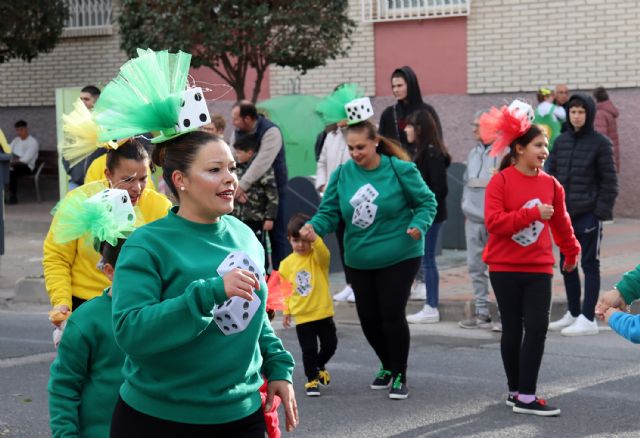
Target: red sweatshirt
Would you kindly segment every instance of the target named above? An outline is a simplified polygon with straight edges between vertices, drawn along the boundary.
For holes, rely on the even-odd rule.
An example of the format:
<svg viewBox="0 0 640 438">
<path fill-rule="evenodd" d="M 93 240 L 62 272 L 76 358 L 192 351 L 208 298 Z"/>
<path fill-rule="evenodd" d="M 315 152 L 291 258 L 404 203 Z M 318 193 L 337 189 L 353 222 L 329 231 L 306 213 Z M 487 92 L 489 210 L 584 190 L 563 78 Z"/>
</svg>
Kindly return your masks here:
<svg viewBox="0 0 640 438">
<path fill-rule="evenodd" d="M 532 272 L 552 274 L 554 261 L 550 230 L 556 243 L 565 257 L 567 265 L 575 264 L 581 248 L 574 234 L 569 215 L 566 210 L 564 189 L 555 178 L 540 170 L 537 176 L 528 176 L 511 166 L 493 177 L 487 186 L 485 198 L 485 224 L 490 235 L 482 257 L 491 272 Z M 537 198 L 543 204 L 553 205 L 554 213 L 551 219 L 547 221 L 542 220 L 537 205 L 528 208 L 524 205 Z M 529 226 L 528 240 L 514 235 Z"/>
</svg>

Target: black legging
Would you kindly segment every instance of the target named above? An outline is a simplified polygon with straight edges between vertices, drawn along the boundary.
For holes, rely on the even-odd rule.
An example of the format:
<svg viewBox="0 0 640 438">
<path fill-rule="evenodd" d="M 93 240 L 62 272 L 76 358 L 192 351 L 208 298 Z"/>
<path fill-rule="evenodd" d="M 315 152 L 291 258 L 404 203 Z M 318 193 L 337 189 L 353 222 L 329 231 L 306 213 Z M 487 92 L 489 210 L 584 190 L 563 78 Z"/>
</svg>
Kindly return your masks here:
<svg viewBox="0 0 640 438">
<path fill-rule="evenodd" d="M 318 370 L 324 368 L 326 364 L 334 354 L 337 348 L 338 339 L 337 338 L 335 324 L 332 317 L 304 323 L 296 325 L 296 331 L 301 348 L 305 375 L 309 381 L 316 379 L 318 374 Z M 320 349 L 318 349 L 318 340 L 320 344 Z"/>
<path fill-rule="evenodd" d="M 422 258 L 418 257 L 402 261 L 387 267 L 377 269 L 363 270 L 347 267 L 355 295 L 357 311 L 363 332 L 367 340 L 382 363 L 383 368 L 394 373 L 401 373 L 406 376 L 407 365 L 410 343 L 410 334 L 405 312 L 406 305 L 410 294 L 410 289 Z"/>
<path fill-rule="evenodd" d="M 507 378 L 509 391 L 525 394 L 535 394 L 538 375 L 544 351 L 544 347 L 550 314 L 552 274 L 516 272 L 490 272 L 490 279 L 498 304 L 502 322 L 501 354 Z"/>
<path fill-rule="evenodd" d="M 252 414 L 242 419 L 227 423 L 219 424 L 195 424 L 179 423 L 150 416 L 134 409 L 124 402 L 119 396 L 113 413 L 110 434 L 110 438 L 137 438 L 146 436 L 157 438 L 208 437 L 229 437 L 252 438 L 264 438 L 266 431 L 266 427 L 263 410 L 260 408 Z"/>
</svg>

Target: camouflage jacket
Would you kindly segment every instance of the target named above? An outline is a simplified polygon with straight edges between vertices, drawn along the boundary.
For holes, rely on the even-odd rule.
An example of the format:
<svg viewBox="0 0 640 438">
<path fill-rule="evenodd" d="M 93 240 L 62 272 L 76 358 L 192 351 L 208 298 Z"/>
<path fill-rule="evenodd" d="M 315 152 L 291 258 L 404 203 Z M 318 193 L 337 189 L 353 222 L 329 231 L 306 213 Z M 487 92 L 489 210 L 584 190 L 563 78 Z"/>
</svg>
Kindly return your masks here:
<svg viewBox="0 0 640 438">
<path fill-rule="evenodd" d="M 253 184 L 247 192 L 248 201 L 243 204 L 236 201 L 234 208 L 233 215 L 244 222 L 249 221 L 262 222 L 266 220 L 276 220 L 279 198 L 273 168 L 269 168 L 261 178 Z M 251 161 L 237 165 L 236 172 L 239 181 L 250 166 Z"/>
</svg>

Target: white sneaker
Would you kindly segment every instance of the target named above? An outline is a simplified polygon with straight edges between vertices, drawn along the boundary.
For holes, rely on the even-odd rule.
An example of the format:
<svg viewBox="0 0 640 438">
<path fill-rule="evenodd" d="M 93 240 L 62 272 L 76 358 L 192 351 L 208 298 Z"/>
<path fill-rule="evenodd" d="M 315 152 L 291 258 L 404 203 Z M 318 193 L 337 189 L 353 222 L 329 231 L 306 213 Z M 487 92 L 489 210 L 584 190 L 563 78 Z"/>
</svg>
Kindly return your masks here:
<svg viewBox="0 0 640 438">
<path fill-rule="evenodd" d="M 416 313 L 412 315 L 407 316 L 406 320 L 410 323 L 415 324 L 434 323 L 439 322 L 440 318 L 438 309 L 432 307 L 426 304 L 423 309 Z"/>
<path fill-rule="evenodd" d="M 425 282 L 417 281 L 413 283 L 409 300 L 416 301 L 426 301 L 426 287 Z"/>
<path fill-rule="evenodd" d="M 575 322 L 577 318 L 572 316 L 568 310 L 563 317 L 555 322 L 551 322 L 547 328 L 551 331 L 559 331 L 571 325 Z"/>
<path fill-rule="evenodd" d="M 350 303 L 355 303 L 356 299 L 355 300 L 355 295 L 353 291 L 354 290 L 352 290 L 350 295 L 347 297 L 347 301 Z"/>
<path fill-rule="evenodd" d="M 343 289 L 343 290 L 334 295 L 333 298 L 334 301 L 342 302 L 347 301 L 350 296 L 354 296 L 354 293 L 350 285 L 346 285 Z"/>
<path fill-rule="evenodd" d="M 564 336 L 576 336 L 597 335 L 599 332 L 597 322 L 588 320 L 585 316 L 580 314 L 574 323 L 567 327 L 562 330 L 561 333 Z"/>
</svg>

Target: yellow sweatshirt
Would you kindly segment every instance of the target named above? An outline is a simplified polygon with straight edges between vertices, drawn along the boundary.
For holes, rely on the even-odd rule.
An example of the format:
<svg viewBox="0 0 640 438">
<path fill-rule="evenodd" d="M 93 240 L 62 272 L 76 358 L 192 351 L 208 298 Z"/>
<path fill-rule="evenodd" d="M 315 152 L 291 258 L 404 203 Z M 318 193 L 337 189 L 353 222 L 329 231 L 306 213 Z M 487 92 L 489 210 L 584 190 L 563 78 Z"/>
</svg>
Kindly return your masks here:
<svg viewBox="0 0 640 438">
<path fill-rule="evenodd" d="M 319 236 L 312 244 L 312 250 L 309 254 L 303 255 L 292 253 L 281 262 L 279 272 L 281 276 L 293 285 L 291 295 L 285 298 L 284 314 L 292 314 L 297 325 L 327 318 L 335 315 L 329 287 L 329 270 L 330 254 L 328 249 Z"/>
<path fill-rule="evenodd" d="M 104 289 L 110 285 L 109 279 L 96 268 L 101 256 L 93 248 L 92 242 L 81 239 L 64 244 L 58 244 L 54 240 L 51 226 L 44 243 L 43 250 L 44 254 L 43 265 L 46 288 L 51 300 L 52 306 L 65 305 L 72 308 L 72 296 L 86 300 L 93 298 L 101 294 Z M 143 192 L 137 205 L 138 209 L 143 214 L 142 223 L 148 223 L 166 216 L 171 204 L 166 197 L 146 187 Z M 73 190 L 66 196 L 73 196 Z"/>
<path fill-rule="evenodd" d="M 87 184 L 96 181 L 104 180 L 106 177 L 104 172 L 106 168 L 106 160 L 107 154 L 103 154 L 94 160 L 93 161 L 87 170 L 85 177 L 84 183 Z M 151 171 L 152 170 L 148 169 L 148 173 L 149 177 L 147 181 L 147 188 L 155 190 L 156 188 L 155 184 L 151 176 Z"/>
</svg>

